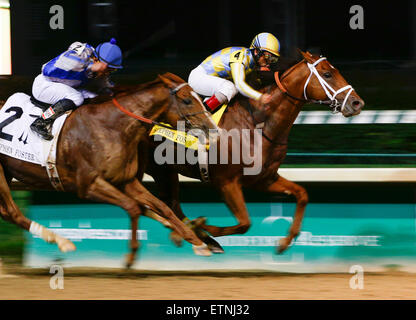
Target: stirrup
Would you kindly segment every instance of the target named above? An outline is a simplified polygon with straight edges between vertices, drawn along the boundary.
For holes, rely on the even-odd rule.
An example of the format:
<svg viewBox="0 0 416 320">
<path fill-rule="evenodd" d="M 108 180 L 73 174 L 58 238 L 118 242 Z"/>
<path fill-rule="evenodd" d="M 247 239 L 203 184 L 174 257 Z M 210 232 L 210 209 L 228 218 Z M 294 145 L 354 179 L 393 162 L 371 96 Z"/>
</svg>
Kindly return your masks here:
<svg viewBox="0 0 416 320">
<path fill-rule="evenodd" d="M 53 139 L 53 135 L 51 134 L 47 128 L 45 122 L 44 124 L 43 120 L 39 120 L 42 118 L 37 118 L 30 126 L 31 130 L 38 134 L 39 135 L 44 139 L 49 141 Z"/>
</svg>

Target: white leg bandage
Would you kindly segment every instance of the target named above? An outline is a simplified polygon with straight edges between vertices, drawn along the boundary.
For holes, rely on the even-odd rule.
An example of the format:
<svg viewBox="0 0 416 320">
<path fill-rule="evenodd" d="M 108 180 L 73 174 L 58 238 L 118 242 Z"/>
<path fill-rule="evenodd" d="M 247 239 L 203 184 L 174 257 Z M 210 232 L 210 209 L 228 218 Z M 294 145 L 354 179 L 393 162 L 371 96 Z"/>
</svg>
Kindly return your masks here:
<svg viewBox="0 0 416 320">
<path fill-rule="evenodd" d="M 37 236 L 48 242 L 55 242 L 56 238 L 54 233 L 50 231 L 46 228 L 39 224 L 33 221 L 32 220 L 29 230 L 29 232 L 36 236 Z"/>
</svg>

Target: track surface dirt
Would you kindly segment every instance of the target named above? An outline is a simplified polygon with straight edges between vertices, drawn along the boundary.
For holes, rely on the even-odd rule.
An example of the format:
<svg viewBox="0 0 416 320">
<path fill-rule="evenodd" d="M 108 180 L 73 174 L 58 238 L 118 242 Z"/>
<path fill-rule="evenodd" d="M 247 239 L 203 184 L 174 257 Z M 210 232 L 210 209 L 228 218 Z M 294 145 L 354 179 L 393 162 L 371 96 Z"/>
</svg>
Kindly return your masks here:
<svg viewBox="0 0 416 320">
<path fill-rule="evenodd" d="M 175 273 L 167 272 L 159 273 L 153 272 L 93 269 L 83 270 L 68 269 L 64 274 L 64 290 L 51 290 L 50 285 L 51 274 L 44 270 L 8 270 L 0 276 L 0 299 L 82 299 L 103 299 L 188 300 L 209 299 L 234 300 L 240 299 L 257 300 L 309 299 L 416 299 L 416 277 L 415 273 L 396 272 L 372 273 L 364 275 L 364 290 L 352 290 L 349 285 L 352 274 L 286 274 L 264 273 L 259 274 L 249 273 Z"/>
</svg>

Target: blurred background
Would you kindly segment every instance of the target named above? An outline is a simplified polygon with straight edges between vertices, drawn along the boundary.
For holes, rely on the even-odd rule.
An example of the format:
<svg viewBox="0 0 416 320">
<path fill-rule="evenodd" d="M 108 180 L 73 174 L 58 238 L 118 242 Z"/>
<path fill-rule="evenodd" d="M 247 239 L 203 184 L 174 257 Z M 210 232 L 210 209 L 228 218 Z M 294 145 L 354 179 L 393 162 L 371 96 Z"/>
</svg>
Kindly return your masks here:
<svg viewBox="0 0 416 320">
<path fill-rule="evenodd" d="M 328 124 L 330 113 L 325 107 L 306 105 L 302 111 L 309 112 L 324 111 L 328 116 L 319 116 L 319 120 L 305 121 L 294 126 L 289 141 L 289 153 L 283 167 L 416 167 L 416 120 L 411 111 L 415 110 L 416 81 L 416 1 L 406 0 L 391 1 L 385 0 L 374 1 L 274 0 L 242 1 L 219 0 L 203 1 L 162 1 L 94 0 L 84 1 L 62 0 L 0 0 L 0 100 L 4 101 L 12 94 L 18 91 L 30 94 L 33 78 L 39 74 L 42 65 L 62 52 L 74 41 L 87 42 L 94 46 L 115 37 L 124 54 L 123 69 L 112 76 L 118 84 L 137 83 L 153 80 L 159 73 L 172 72 L 186 79 L 190 71 L 212 53 L 229 46 L 249 46 L 254 35 L 265 31 L 273 33 L 280 41 L 283 58 L 298 58 L 297 48 L 326 56 L 340 71 L 366 103 L 364 110 L 375 112 L 360 123 L 343 122 Z M 21 252 L 20 234 L 13 239 L 0 221 L 0 256 L 2 245 L 8 252 Z M 349 24 L 355 13 L 349 13 L 354 4 L 363 8 L 363 29 L 352 29 Z M 49 10 L 55 5 L 63 7 L 63 28 L 51 29 L 51 20 L 57 12 Z M 44 195 L 35 192 L 31 194 L 19 192 L 15 194 L 24 204 L 29 195 L 41 203 Z M 406 201 L 414 201 L 414 187 L 407 194 Z M 313 193 L 312 200 L 319 199 L 320 189 Z"/>
<path fill-rule="evenodd" d="M 248 46 L 256 34 L 265 31 L 273 33 L 281 41 L 282 58 L 298 58 L 297 48 L 326 56 L 340 71 L 366 102 L 365 110 L 409 110 L 414 109 L 416 57 L 416 1 L 344 1 L 268 0 L 239 2 L 214 0 L 205 5 L 198 1 L 170 1 L 134 2 L 121 0 L 115 1 L 58 1 L 0 0 L 2 16 L 2 53 L 2 74 L 12 73 L 12 77 L 2 77 L 0 91 L 0 100 L 6 100 L 13 92 L 20 91 L 30 93 L 33 79 L 40 71 L 42 65 L 65 50 L 74 41 L 87 42 L 94 46 L 115 36 L 125 55 L 123 63 L 124 68 L 112 76 L 117 84 L 151 81 L 159 73 L 170 71 L 186 79 L 190 71 L 212 53 L 228 46 Z M 410 154 L 416 149 L 414 125 L 399 120 L 407 114 L 399 113 L 396 119 L 382 125 L 375 125 L 376 117 L 364 125 L 347 126 L 343 124 L 319 127 L 319 124 L 298 126 L 292 133 L 291 151 L 296 154 L 312 151 L 321 153 L 332 152 L 353 153 L 395 152 Z M 315 155 L 312 160 L 317 163 L 368 163 L 393 164 L 391 157 L 379 157 L 368 160 L 367 156 L 346 158 L 330 157 L 328 161 Z M 360 5 L 363 11 L 363 29 L 351 29 L 350 21 L 357 12 L 349 13 L 354 5 Z M 63 29 L 52 29 L 50 24 L 56 23 L 55 16 L 57 12 L 50 8 L 57 5 L 63 9 Z M 302 156 L 289 156 L 287 164 L 303 162 Z M 413 165 L 413 157 L 400 157 L 399 163 Z M 8 39 L 7 29 L 9 6 L 11 22 L 11 43 Z M 305 106 L 304 111 L 318 110 L 327 111 L 323 106 Z M 338 143 L 346 138 L 350 143 Z"/>
</svg>

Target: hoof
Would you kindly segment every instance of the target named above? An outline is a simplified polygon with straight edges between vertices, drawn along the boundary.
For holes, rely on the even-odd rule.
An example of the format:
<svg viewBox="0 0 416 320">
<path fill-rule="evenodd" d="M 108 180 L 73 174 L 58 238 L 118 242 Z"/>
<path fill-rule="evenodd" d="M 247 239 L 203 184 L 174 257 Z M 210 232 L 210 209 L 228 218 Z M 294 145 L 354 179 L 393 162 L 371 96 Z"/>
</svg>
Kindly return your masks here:
<svg viewBox="0 0 416 320">
<path fill-rule="evenodd" d="M 197 229 L 195 232 L 199 239 L 201 240 L 208 245 L 209 250 L 213 253 L 219 254 L 224 253 L 224 250 L 220 244 L 212 237 L 206 232 L 201 229 Z"/>
<path fill-rule="evenodd" d="M 56 241 L 61 252 L 67 252 L 74 251 L 76 250 L 76 246 L 69 240 L 62 238 L 58 239 Z"/>
<path fill-rule="evenodd" d="M 75 251 L 77 248 L 71 241 L 67 240 L 63 243 L 58 243 L 59 250 L 63 251 L 61 252 L 66 252 Z"/>
<path fill-rule="evenodd" d="M 202 240 L 208 245 L 209 250 L 213 253 L 217 254 L 221 254 L 225 252 L 221 245 L 213 238 L 209 236 L 208 236 Z"/>
<path fill-rule="evenodd" d="M 135 259 L 135 255 L 134 257 L 131 253 L 126 255 L 125 267 L 126 269 L 130 269 L 134 263 Z"/>
<path fill-rule="evenodd" d="M 282 238 L 281 240 L 280 238 L 277 249 L 277 254 L 281 254 L 289 247 L 290 243 L 288 239 L 286 238 Z"/>
<path fill-rule="evenodd" d="M 172 231 L 169 236 L 171 240 L 175 245 L 175 246 L 180 247 L 182 247 L 183 243 L 183 239 L 179 234 L 174 231 Z"/>
<path fill-rule="evenodd" d="M 212 253 L 217 254 L 221 254 L 225 253 L 225 252 L 220 245 L 219 247 L 213 246 L 208 246 L 209 249 Z"/>
<path fill-rule="evenodd" d="M 212 254 L 207 245 L 205 244 L 203 244 L 198 246 L 194 245 L 192 246 L 193 250 L 196 255 L 205 256 L 211 256 Z"/>
</svg>

